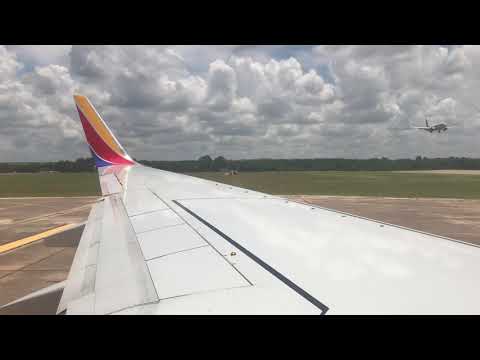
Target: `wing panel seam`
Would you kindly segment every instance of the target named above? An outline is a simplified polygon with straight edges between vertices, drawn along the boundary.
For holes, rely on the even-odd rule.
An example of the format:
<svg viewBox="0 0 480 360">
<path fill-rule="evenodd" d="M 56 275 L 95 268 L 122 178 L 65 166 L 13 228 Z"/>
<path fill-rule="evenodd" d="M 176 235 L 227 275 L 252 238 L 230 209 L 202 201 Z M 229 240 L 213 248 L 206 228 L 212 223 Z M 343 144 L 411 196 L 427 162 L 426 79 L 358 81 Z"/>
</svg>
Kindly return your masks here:
<svg viewBox="0 0 480 360">
<path fill-rule="evenodd" d="M 327 306 L 311 295 L 306 291 L 269 265 L 255 255 L 222 232 L 217 228 L 189 209 L 175 200 L 171 201 L 180 207 L 223 238 L 231 244 L 236 247 L 263 268 L 269 272 L 282 282 L 293 290 L 298 294 L 322 311 L 321 314 L 325 314 L 329 309 Z"/>
<path fill-rule="evenodd" d="M 222 259 L 230 266 L 246 281 L 247 281 L 250 286 L 253 286 L 253 283 L 237 268 L 224 257 L 206 238 L 197 230 L 181 215 L 174 209 L 170 206 L 169 206 L 167 202 L 161 198 L 153 191 L 149 188 L 147 186 L 147 189 L 159 199 L 170 209 L 178 216 L 182 219 L 183 223 L 187 225 L 217 253 L 220 257 Z M 174 199 L 172 201 L 175 203 Z"/>
</svg>

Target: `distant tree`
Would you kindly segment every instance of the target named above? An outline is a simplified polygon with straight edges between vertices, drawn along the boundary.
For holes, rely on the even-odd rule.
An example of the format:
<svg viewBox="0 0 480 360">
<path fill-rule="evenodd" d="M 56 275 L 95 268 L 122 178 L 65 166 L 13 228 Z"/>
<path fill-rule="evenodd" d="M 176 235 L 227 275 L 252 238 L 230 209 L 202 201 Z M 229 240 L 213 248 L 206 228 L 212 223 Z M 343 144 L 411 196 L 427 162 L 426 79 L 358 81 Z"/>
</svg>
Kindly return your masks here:
<svg viewBox="0 0 480 360">
<path fill-rule="evenodd" d="M 215 170 L 221 170 L 227 168 L 228 164 L 227 165 L 227 160 L 222 156 L 217 156 L 213 161 L 212 168 Z"/>
<path fill-rule="evenodd" d="M 207 155 L 200 157 L 198 160 L 198 164 L 199 170 L 204 171 L 210 170 L 210 169 L 212 165 L 212 158 L 208 155 Z"/>
<path fill-rule="evenodd" d="M 333 170 L 352 171 L 380 171 L 413 170 L 456 169 L 475 170 L 480 170 L 480 159 L 452 157 L 444 158 L 430 158 L 418 156 L 411 159 L 389 159 L 385 157 L 366 159 L 319 158 L 311 159 L 260 159 L 228 160 L 221 156 L 216 157 L 214 161 L 210 156 L 206 155 L 196 160 L 168 161 L 138 161 L 144 165 L 169 171 L 182 173 L 187 172 L 219 170 L 227 168 L 231 170 L 246 171 L 329 171 Z M 51 162 L 19 163 L 0 163 L 0 173 L 15 172 L 19 173 L 48 171 L 71 172 L 89 172 L 96 171 L 93 158 L 79 158 L 74 161 L 66 160 Z"/>
</svg>

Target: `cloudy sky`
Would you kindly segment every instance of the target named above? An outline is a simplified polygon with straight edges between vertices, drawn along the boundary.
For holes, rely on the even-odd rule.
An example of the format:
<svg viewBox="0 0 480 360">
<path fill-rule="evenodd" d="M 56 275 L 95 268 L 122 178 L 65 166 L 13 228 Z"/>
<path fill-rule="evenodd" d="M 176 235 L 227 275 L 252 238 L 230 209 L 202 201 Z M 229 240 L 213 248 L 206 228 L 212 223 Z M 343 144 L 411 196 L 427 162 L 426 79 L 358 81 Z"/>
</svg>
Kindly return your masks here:
<svg viewBox="0 0 480 360">
<path fill-rule="evenodd" d="M 205 154 L 233 159 L 266 157 L 283 158 L 339 157 L 362 158 L 386 156 L 392 158 L 423 156 L 465 156 L 480 157 L 480 46 L 472 46 L 260 46 L 0 46 L 0 161 L 35 161 L 69 159 L 89 156 L 71 94 L 77 92 L 87 95 L 129 153 L 137 159 L 160 160 L 195 159 Z M 422 126 L 427 115 L 432 123 L 443 121 L 454 127 L 442 135 L 410 130 L 408 126 Z"/>
</svg>

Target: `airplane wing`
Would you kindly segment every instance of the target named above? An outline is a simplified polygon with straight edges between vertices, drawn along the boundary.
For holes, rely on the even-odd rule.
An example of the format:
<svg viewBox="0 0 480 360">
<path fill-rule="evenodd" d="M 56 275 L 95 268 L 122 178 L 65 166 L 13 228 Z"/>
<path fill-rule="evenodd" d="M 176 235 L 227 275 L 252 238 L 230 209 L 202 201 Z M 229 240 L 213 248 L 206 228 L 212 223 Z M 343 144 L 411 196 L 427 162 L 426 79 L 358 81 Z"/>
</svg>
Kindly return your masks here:
<svg viewBox="0 0 480 360">
<path fill-rule="evenodd" d="M 57 312 L 69 314 L 446 314 L 480 313 L 480 247 L 319 207 L 313 207 L 275 196 L 180 174 L 145 167 L 132 160 L 85 97 L 74 96 L 89 145 L 97 164 L 103 197 L 92 209 L 73 262 Z"/>
</svg>

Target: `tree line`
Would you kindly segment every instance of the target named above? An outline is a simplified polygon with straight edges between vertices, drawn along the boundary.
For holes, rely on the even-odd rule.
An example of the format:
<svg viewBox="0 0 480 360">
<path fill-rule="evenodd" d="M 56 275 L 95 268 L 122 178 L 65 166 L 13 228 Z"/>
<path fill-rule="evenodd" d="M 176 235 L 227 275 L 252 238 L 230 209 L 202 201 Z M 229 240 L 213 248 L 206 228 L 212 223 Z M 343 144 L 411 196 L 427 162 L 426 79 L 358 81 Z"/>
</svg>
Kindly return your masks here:
<svg viewBox="0 0 480 360">
<path fill-rule="evenodd" d="M 442 170 L 447 169 L 480 170 L 480 159 L 460 157 L 436 158 L 430 158 L 418 156 L 414 159 L 390 159 L 385 157 L 368 159 L 321 158 L 313 159 L 259 159 L 229 160 L 221 156 L 215 158 L 205 155 L 196 160 L 170 161 L 158 161 L 136 160 L 147 166 L 175 172 L 226 171 L 235 170 L 240 172 L 247 171 L 327 171 L 331 170 L 352 171 L 387 171 L 410 170 Z M 0 173 L 9 173 L 16 172 L 20 173 L 43 172 L 82 172 L 95 171 L 93 158 L 80 158 L 73 161 L 41 162 L 19 163 L 0 163 Z"/>
<path fill-rule="evenodd" d="M 79 158 L 73 161 L 67 160 L 52 162 L 22 162 L 0 163 L 0 173 L 10 173 L 14 172 L 21 173 L 44 172 L 84 172 L 95 171 L 94 162 L 93 158 Z"/>
</svg>

